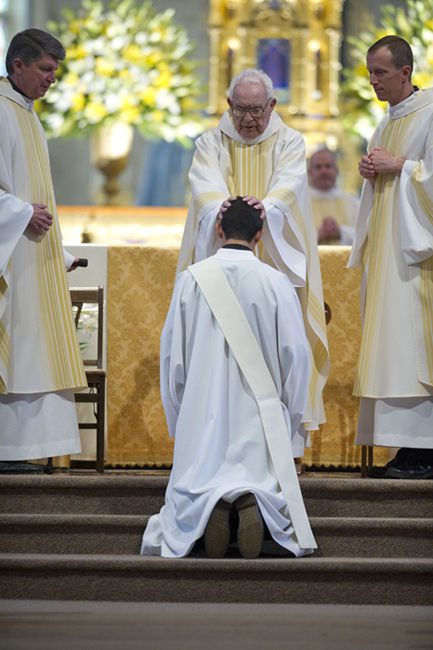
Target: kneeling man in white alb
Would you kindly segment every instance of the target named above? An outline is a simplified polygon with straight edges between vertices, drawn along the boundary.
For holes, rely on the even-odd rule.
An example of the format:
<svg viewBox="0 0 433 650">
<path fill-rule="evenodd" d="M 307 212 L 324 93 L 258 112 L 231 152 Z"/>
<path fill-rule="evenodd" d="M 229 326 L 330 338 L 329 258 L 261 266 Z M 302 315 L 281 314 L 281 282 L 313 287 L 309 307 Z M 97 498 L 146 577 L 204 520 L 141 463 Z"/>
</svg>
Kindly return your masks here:
<svg viewBox="0 0 433 650">
<path fill-rule="evenodd" d="M 162 510 L 150 518 L 143 537 L 141 554 L 168 557 L 186 557 L 202 536 L 208 557 L 224 557 L 228 550 L 232 533 L 230 523 L 236 522 L 236 540 L 242 557 L 253 558 L 260 556 L 265 530 L 280 547 L 296 557 L 311 554 L 316 545 L 305 509 L 293 458 L 303 455 L 305 436 L 302 424 L 309 381 L 309 350 L 296 291 L 286 276 L 261 261 L 252 253 L 260 238 L 263 223 L 259 211 L 238 196 L 218 218 L 216 228 L 223 245 L 214 256 L 189 267 L 178 277 L 161 340 L 161 393 L 170 435 L 175 437 L 173 466 Z"/>
</svg>

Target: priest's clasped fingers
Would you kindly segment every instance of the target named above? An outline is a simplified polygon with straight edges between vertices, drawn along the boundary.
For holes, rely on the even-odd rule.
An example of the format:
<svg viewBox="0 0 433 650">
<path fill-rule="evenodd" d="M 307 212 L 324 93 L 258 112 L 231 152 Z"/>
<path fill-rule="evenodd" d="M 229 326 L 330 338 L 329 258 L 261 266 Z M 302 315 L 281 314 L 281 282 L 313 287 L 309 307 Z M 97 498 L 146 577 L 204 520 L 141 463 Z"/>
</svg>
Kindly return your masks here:
<svg viewBox="0 0 433 650">
<path fill-rule="evenodd" d="M 339 225 L 333 217 L 325 217 L 318 231 L 318 243 L 326 242 L 333 239 L 339 240 L 341 236 L 341 231 Z"/>
<path fill-rule="evenodd" d="M 372 165 L 375 172 L 378 173 L 392 174 L 399 175 L 405 160 L 404 158 L 395 156 L 388 151 L 381 148 L 377 147 L 372 149 L 368 157 Z"/>
<path fill-rule="evenodd" d="M 266 211 L 264 206 L 262 202 L 257 198 L 253 196 L 247 195 L 243 197 L 243 200 L 258 210 L 260 210 L 260 215 L 261 219 L 265 219 L 266 217 Z"/>
<path fill-rule="evenodd" d="M 43 234 L 48 231 L 51 226 L 53 222 L 53 218 L 51 214 L 47 209 L 47 205 L 36 203 L 32 204 L 33 208 L 33 214 L 29 222 L 28 226 L 31 230 L 37 234 Z"/>
<path fill-rule="evenodd" d="M 370 159 L 370 155 L 364 155 L 361 159 L 359 163 L 359 172 L 362 177 L 366 179 L 371 179 L 375 178 L 376 174 L 372 160 Z"/>
</svg>

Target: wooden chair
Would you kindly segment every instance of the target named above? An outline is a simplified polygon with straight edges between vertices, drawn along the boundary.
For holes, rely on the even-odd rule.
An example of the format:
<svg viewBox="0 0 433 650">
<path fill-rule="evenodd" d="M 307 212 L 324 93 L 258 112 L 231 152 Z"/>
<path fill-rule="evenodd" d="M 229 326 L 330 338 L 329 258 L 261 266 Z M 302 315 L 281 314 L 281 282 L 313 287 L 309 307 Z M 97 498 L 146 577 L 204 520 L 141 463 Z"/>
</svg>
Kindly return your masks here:
<svg viewBox="0 0 433 650">
<path fill-rule="evenodd" d="M 90 403 L 94 405 L 95 422 L 79 422 L 79 429 L 96 429 L 96 470 L 102 473 L 104 469 L 105 435 L 105 413 L 106 391 L 106 372 L 103 368 L 103 337 L 104 315 L 104 291 L 102 286 L 92 288 L 70 288 L 72 305 L 75 310 L 75 324 L 78 329 L 83 310 L 83 306 L 88 304 L 96 305 L 97 315 L 97 335 L 96 358 L 84 358 L 83 362 L 85 366 L 89 390 L 74 394 L 77 403 Z"/>
</svg>

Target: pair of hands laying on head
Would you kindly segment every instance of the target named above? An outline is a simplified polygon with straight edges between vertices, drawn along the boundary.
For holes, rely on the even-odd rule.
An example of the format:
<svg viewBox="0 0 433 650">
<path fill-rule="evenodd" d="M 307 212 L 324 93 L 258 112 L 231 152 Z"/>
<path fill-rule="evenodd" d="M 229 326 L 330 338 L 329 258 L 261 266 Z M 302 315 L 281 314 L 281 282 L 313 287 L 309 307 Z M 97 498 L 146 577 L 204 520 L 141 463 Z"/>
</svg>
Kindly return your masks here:
<svg viewBox="0 0 433 650">
<path fill-rule="evenodd" d="M 247 196 L 242 197 L 244 201 L 258 210 L 260 210 L 260 217 L 263 221 L 266 217 L 266 211 L 264 206 L 262 202 L 257 198 L 253 196 L 245 195 Z M 229 197 L 225 199 L 221 205 L 218 215 L 219 219 L 223 213 L 230 207 L 230 202 L 237 197 Z"/>
<path fill-rule="evenodd" d="M 34 235 L 38 237 L 47 233 L 53 223 L 53 216 L 48 210 L 45 204 L 36 203 L 32 204 L 33 210 L 32 216 L 26 228 Z M 68 272 L 76 269 L 79 262 L 79 258 L 75 257 L 73 262 L 67 270 Z"/>
</svg>

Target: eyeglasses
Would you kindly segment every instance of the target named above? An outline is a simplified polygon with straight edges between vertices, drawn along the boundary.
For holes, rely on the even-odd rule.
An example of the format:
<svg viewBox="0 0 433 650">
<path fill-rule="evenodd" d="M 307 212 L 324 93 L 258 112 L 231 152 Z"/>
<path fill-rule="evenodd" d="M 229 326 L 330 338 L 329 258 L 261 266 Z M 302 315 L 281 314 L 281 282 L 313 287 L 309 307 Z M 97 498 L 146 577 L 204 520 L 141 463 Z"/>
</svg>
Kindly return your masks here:
<svg viewBox="0 0 433 650">
<path fill-rule="evenodd" d="M 268 99 L 264 107 L 260 106 L 247 107 L 232 105 L 231 108 L 232 112 L 235 117 L 242 117 L 248 113 L 254 118 L 258 118 L 262 117 L 271 99 Z"/>
</svg>

